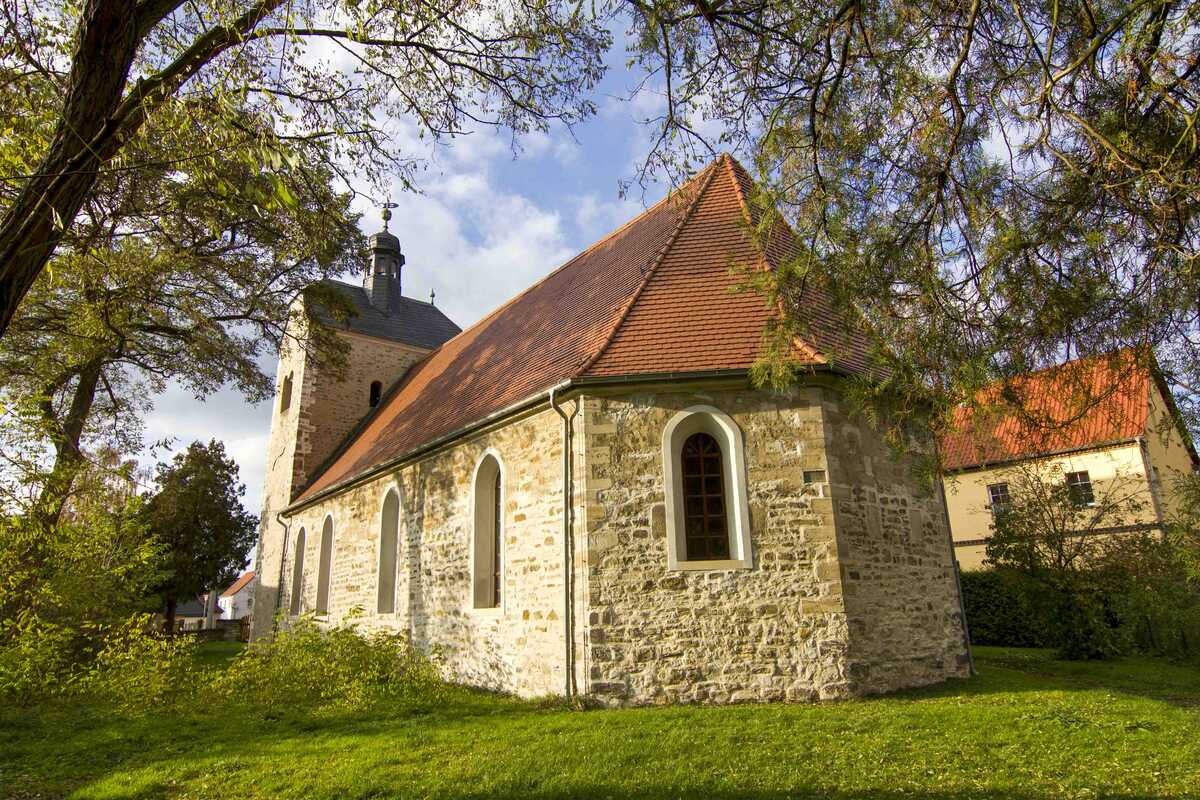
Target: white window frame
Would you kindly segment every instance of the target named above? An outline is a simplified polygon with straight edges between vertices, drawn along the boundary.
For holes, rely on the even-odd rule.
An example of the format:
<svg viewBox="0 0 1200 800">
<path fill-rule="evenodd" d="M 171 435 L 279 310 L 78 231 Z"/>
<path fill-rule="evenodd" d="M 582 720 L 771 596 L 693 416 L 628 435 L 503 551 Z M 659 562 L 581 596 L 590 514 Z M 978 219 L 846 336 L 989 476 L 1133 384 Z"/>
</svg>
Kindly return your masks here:
<svg viewBox="0 0 1200 800">
<path fill-rule="evenodd" d="M 747 569 L 753 567 L 743 438 L 739 427 L 730 416 L 714 406 L 696 405 L 675 413 L 663 430 L 662 451 L 666 505 L 667 549 L 667 567 L 670 571 Z M 722 448 L 724 485 L 726 502 L 727 528 L 730 538 L 730 558 L 721 560 L 685 560 L 686 545 L 681 454 L 684 442 L 690 435 L 703 431 L 714 437 Z"/>
<path fill-rule="evenodd" d="M 472 474 L 470 494 L 471 533 L 468 548 L 470 563 L 470 582 L 466 608 L 472 614 L 482 616 L 503 616 L 509 595 L 505 590 L 505 578 L 507 566 L 507 530 L 505 509 L 507 488 L 506 471 L 504 461 L 495 449 L 489 447 L 476 461 Z M 495 461 L 499 473 L 500 496 L 498 506 L 500 515 L 499 526 L 500 563 L 499 578 L 501 584 L 499 605 L 478 606 L 476 578 L 480 564 L 479 549 L 482 543 L 480 536 L 481 521 L 486 511 L 480 507 L 477 501 L 480 473 L 489 458 Z M 488 524 L 485 533 L 487 541 L 492 540 L 493 528 Z M 488 574 L 492 571 L 489 565 Z"/>
<path fill-rule="evenodd" d="M 318 545 L 317 555 L 318 559 L 317 584 L 317 592 L 314 604 L 314 613 L 319 616 L 326 617 L 331 616 L 332 606 L 332 581 L 336 557 L 337 526 L 331 513 L 327 513 L 323 520 Z M 326 525 L 328 526 L 330 543 L 329 551 L 330 555 L 327 574 L 322 575 L 322 553 L 324 548 L 325 532 Z M 323 585 L 325 594 L 325 608 L 322 610 L 320 601 Z"/>
<path fill-rule="evenodd" d="M 308 543 L 306 527 L 301 526 L 295 537 L 292 568 L 291 596 L 289 598 L 289 616 L 294 617 L 303 613 L 304 566 L 305 558 L 305 552 Z"/>
<path fill-rule="evenodd" d="M 376 613 L 381 615 L 392 616 L 397 613 L 398 582 L 400 564 L 402 523 L 404 515 L 402 496 L 397 485 L 390 485 L 384 492 L 379 505 L 380 509 L 377 522 L 376 585 L 377 590 L 376 605 Z M 383 549 L 385 516 L 388 497 L 394 494 L 396 498 L 397 509 L 395 539 L 395 562 L 393 566 L 392 587 L 392 611 L 379 611 L 381 583 L 383 576 Z"/>
<path fill-rule="evenodd" d="M 994 519 L 998 513 L 1011 508 L 1011 499 L 1010 486 L 1007 481 L 997 481 L 985 485 L 985 489 L 988 499 L 987 506 Z M 991 490 L 995 486 L 1004 486 L 1003 494 L 1009 499 L 998 508 L 995 498 Z"/>
<path fill-rule="evenodd" d="M 1071 483 L 1071 476 L 1078 475 L 1082 475 L 1086 476 L 1085 481 L 1090 498 L 1087 502 L 1079 503 L 1074 502 L 1073 495 L 1071 499 L 1076 508 L 1085 508 L 1094 507 L 1098 504 L 1095 498 L 1095 487 L 1090 475 L 1090 471 L 1085 469 L 1064 469 L 1064 480 L 1068 489 L 1069 497 L 1073 494 L 1075 487 L 1084 485 L 1084 483 Z"/>
</svg>

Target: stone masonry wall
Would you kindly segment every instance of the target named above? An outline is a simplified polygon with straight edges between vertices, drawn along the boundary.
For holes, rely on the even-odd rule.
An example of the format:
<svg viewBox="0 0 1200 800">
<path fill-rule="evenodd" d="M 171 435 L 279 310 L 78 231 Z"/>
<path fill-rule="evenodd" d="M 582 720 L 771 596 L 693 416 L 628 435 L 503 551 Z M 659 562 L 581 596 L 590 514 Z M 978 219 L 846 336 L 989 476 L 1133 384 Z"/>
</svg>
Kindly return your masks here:
<svg viewBox="0 0 1200 800">
<path fill-rule="evenodd" d="M 303 349 L 285 339 L 278 366 L 261 515 L 256 570 L 259 576 L 252 605 L 253 635 L 257 637 L 269 632 L 277 603 L 284 527 L 276 518 L 277 513 L 288 506 L 316 468 L 320 466 L 369 411 L 369 383 L 379 379 L 385 391 L 428 351 L 389 341 L 346 332 L 343 337 L 350 347 L 347 357 L 347 370 L 340 381 L 323 371 Z M 282 387 L 288 375 L 292 376 L 291 402 L 287 410 L 280 409 Z"/>
<path fill-rule="evenodd" d="M 354 608 L 362 611 L 362 628 L 384 627 L 407 632 L 420 648 L 438 653 L 450 678 L 470 684 L 533 696 L 562 693 L 564 681 L 561 423 L 552 411 L 546 410 L 476 437 L 302 510 L 290 522 L 291 540 L 302 526 L 306 529 L 303 608 L 310 611 L 315 604 L 321 528 L 327 513 L 333 516 L 334 536 L 329 623 L 344 621 Z M 497 453 L 503 466 L 504 562 L 501 611 L 472 608 L 471 570 L 473 517 L 471 483 L 477 463 L 489 449 Z M 395 614 L 376 614 L 380 518 L 385 492 L 395 486 L 401 496 L 400 557 Z M 285 609 L 289 601 L 292 552 L 285 563 Z"/>
<path fill-rule="evenodd" d="M 588 635 L 587 666 L 591 692 L 606 702 L 720 702 L 817 699 L 847 696 L 851 691 L 845 664 L 848 636 L 831 503 L 819 495 L 821 487 L 804 488 L 803 470 L 826 470 L 826 447 L 818 389 L 805 389 L 783 398 L 748 390 L 649 393 L 587 400 L 584 434 L 589 495 L 586 512 Z M 692 405 L 713 405 L 731 416 L 741 429 L 745 447 L 753 568 L 710 571 L 667 571 L 666 515 L 662 446 L 663 429 L 674 414 Z"/>
<path fill-rule="evenodd" d="M 852 437 L 858 449 L 873 436 L 844 416 L 838 394 L 832 386 L 808 386 L 780 396 L 738 388 L 715 391 L 672 391 L 592 398 L 585 403 L 587 652 L 584 658 L 591 693 L 610 703 L 801 700 L 840 697 L 938 681 L 964 673 L 961 629 L 945 526 L 904 470 L 888 467 L 880 478 L 880 463 L 844 454 L 842 436 Z M 736 420 L 744 438 L 753 567 L 720 571 L 668 571 L 662 445 L 663 428 L 676 412 L 693 405 L 715 405 Z M 804 485 L 804 470 L 826 470 L 833 485 Z M 853 514 L 887 521 L 857 533 Z M 835 500 L 842 500 L 846 513 L 834 513 Z M 884 460 L 872 444 L 871 457 Z M 850 526 L 848 539 L 837 526 Z M 896 540 L 882 546 L 883 534 Z M 898 607 L 887 607 L 889 593 Z"/>
<path fill-rule="evenodd" d="M 837 395 L 827 392 L 823 400 L 831 495 L 838 534 L 839 556 L 850 636 L 846 669 L 855 694 L 869 694 L 940 682 L 949 677 L 967 677 L 969 665 L 945 509 L 935 487 L 927 487 L 914 475 L 911 462 L 900 458 L 866 423 L 849 415 Z"/>
</svg>

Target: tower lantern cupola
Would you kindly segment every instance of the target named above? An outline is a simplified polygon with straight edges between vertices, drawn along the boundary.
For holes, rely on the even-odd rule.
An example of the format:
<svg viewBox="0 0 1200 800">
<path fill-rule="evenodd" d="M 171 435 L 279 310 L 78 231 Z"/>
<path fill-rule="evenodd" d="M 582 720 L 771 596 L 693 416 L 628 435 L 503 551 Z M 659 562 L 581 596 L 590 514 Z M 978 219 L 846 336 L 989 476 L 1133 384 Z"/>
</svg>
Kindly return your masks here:
<svg viewBox="0 0 1200 800">
<path fill-rule="evenodd" d="M 399 310 L 401 293 L 401 270 L 405 262 L 398 238 L 388 231 L 388 222 L 392 216 L 390 209 L 397 206 L 393 203 L 385 203 L 382 214 L 384 225 L 384 230 L 369 237 L 370 253 L 370 261 L 364 279 L 364 287 L 373 306 L 386 313 L 394 313 Z"/>
</svg>

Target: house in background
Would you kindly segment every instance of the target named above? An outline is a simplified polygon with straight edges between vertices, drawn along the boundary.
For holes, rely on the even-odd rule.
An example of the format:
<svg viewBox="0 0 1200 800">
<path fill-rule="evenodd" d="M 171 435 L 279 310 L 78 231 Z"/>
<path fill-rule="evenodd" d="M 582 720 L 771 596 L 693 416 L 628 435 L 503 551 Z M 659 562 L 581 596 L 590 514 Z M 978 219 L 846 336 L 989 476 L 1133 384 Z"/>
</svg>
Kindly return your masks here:
<svg viewBox="0 0 1200 800">
<path fill-rule="evenodd" d="M 246 571 L 237 580 L 223 591 L 217 601 L 219 612 L 219 620 L 239 620 L 251 614 L 253 593 L 254 593 L 256 573 L 252 571 Z"/>
<path fill-rule="evenodd" d="M 1094 504 L 1104 490 L 1136 499 L 1141 510 L 1116 524 L 1094 530 L 1097 534 L 1160 530 L 1176 509 L 1175 480 L 1200 466 L 1190 435 L 1181 422 L 1170 393 L 1154 364 L 1139 360 L 1131 349 L 1106 355 L 1077 360 L 986 389 L 979 405 L 957 409 L 953 430 L 939 442 L 945 471 L 944 487 L 956 557 L 963 569 L 983 568 L 994 515 L 1009 503 L 1010 489 L 1023 469 L 1035 468 L 1040 475 L 1060 473 L 1081 504 Z"/>
<path fill-rule="evenodd" d="M 176 608 L 175 618 L 177 631 L 184 632 L 210 629 L 214 626 L 217 610 L 215 593 L 210 592 L 178 601 Z"/>
</svg>

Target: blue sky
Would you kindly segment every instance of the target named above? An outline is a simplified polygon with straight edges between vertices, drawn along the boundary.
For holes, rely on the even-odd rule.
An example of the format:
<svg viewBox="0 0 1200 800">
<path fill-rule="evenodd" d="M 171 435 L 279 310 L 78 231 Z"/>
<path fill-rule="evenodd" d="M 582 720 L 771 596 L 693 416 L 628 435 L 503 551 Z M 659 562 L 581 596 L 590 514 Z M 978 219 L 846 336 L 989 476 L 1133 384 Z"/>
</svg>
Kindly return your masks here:
<svg viewBox="0 0 1200 800">
<path fill-rule="evenodd" d="M 403 276 L 403 294 L 425 300 L 434 289 L 438 306 L 464 328 L 662 196 L 665 186 L 633 187 L 626 199 L 619 196 L 619 180 L 632 178 L 647 149 L 649 130 L 639 122 L 655 113 L 662 99 L 649 89 L 628 100 L 630 74 L 620 66 L 610 72 L 597 97 L 598 115 L 576 128 L 573 136 L 562 128 L 522 139 L 523 152 L 514 157 L 507 132 L 483 130 L 434 146 L 421 144 L 401 120 L 395 121 L 397 139 L 428 159 L 418 178 L 420 195 L 394 188 L 391 199 L 399 204 L 389 228 L 399 237 L 407 260 Z M 200 401 L 176 386 L 158 398 L 146 421 L 145 442 L 174 438 L 175 450 L 197 439 L 219 438 L 238 463 L 247 489 L 243 504 L 255 514 L 260 509 L 271 402 L 252 405 L 230 389 Z M 362 228 L 368 234 L 381 228 L 379 212 L 365 197 L 355 207 L 363 213 Z M 273 376 L 275 368 L 273 356 L 263 367 Z M 346 275 L 343 280 L 358 281 L 361 275 Z"/>
</svg>

